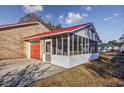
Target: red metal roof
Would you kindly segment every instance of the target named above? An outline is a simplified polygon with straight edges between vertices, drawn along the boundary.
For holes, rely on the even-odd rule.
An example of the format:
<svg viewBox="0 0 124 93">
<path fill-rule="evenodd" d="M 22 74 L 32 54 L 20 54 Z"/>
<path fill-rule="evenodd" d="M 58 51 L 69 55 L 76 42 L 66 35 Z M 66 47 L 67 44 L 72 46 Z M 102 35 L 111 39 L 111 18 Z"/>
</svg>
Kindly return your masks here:
<svg viewBox="0 0 124 93">
<path fill-rule="evenodd" d="M 79 28 L 87 25 L 88 24 L 90 24 L 88 23 L 86 24 L 82 24 L 78 25 L 65 28 L 63 28 L 51 31 L 47 32 L 43 32 L 39 34 L 34 35 L 27 37 L 23 38 L 25 39 L 29 39 L 38 37 L 42 36 L 40 37 L 47 35 L 51 35 L 63 32 L 63 33 L 66 32 L 70 32 L 71 31 Z"/>
</svg>

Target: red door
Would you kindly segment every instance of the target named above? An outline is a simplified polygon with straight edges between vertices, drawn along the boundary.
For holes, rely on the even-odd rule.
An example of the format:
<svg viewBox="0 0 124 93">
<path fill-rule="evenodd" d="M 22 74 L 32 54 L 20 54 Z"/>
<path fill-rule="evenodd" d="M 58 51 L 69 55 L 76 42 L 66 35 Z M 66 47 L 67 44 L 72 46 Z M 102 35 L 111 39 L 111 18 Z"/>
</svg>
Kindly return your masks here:
<svg viewBox="0 0 124 93">
<path fill-rule="evenodd" d="M 40 59 L 40 44 L 31 44 L 31 58 Z"/>
</svg>

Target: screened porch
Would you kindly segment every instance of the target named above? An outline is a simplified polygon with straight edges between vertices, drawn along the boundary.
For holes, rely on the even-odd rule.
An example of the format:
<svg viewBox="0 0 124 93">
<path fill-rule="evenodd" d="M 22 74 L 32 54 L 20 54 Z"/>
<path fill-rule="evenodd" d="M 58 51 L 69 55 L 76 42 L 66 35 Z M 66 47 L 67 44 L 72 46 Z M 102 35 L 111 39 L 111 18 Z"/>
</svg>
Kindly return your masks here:
<svg viewBox="0 0 124 93">
<path fill-rule="evenodd" d="M 53 36 L 42 38 L 42 39 L 46 41 L 49 40 L 50 40 L 50 42 L 48 45 L 46 42 L 45 46 L 45 50 L 44 53 L 49 53 L 53 55 L 61 55 L 66 56 L 79 55 L 92 53 L 96 53 L 98 52 L 97 49 L 97 41 L 84 37 L 74 34 L 70 33 L 72 34 L 69 33 L 68 34 L 64 34 Z"/>
</svg>

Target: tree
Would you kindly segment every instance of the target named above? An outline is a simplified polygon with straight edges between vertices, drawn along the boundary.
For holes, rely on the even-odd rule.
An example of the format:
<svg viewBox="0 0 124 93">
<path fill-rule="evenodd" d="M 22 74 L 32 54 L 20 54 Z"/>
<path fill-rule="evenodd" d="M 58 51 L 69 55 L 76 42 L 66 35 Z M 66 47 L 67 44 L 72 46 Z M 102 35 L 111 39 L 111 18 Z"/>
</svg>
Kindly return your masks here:
<svg viewBox="0 0 124 93">
<path fill-rule="evenodd" d="M 108 42 L 108 46 L 111 46 L 112 47 L 117 45 L 119 43 L 115 40 L 110 41 Z"/>
<path fill-rule="evenodd" d="M 29 13 L 30 14 L 26 14 L 24 17 L 20 18 L 20 19 L 18 23 L 22 23 L 31 22 L 38 21 L 42 23 L 43 22 L 40 16 L 37 16 L 37 15 L 33 13 Z"/>
<path fill-rule="evenodd" d="M 53 30 L 61 28 L 61 24 L 55 25 L 50 22 L 46 22 L 42 19 L 40 18 L 42 17 L 35 15 L 37 14 L 31 13 L 25 15 L 21 18 L 20 19 L 18 23 L 23 23 L 32 22 L 36 22 L 37 21 L 43 24 L 51 30 Z"/>
</svg>

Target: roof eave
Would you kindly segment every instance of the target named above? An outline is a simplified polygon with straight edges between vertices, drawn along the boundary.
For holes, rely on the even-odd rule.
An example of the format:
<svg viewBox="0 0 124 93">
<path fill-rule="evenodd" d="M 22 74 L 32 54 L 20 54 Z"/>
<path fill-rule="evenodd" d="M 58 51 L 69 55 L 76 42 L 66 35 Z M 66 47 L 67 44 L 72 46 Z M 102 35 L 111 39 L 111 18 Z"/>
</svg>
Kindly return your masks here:
<svg viewBox="0 0 124 93">
<path fill-rule="evenodd" d="M 72 32 L 83 28 L 90 25 L 91 24 L 93 23 L 90 23 L 86 25 L 81 27 L 77 28 L 76 29 L 63 32 L 55 33 L 48 35 L 41 36 L 31 37 L 24 39 L 22 40 L 29 40 L 33 39 L 46 37 L 51 36 L 63 34 L 72 33 Z"/>
<path fill-rule="evenodd" d="M 17 24 L 19 23 L 5 25 L 1 25 L 0 28 L 1 30 L 1 28 L 5 28 L 17 26 L 20 26 L 32 24 L 41 24 L 38 22 L 28 22 L 30 23 L 25 23 Z"/>
<path fill-rule="evenodd" d="M 67 32 L 62 32 L 54 34 L 47 35 L 34 37 L 23 39 L 24 40 L 30 40 L 40 38 L 52 36 L 63 34 L 65 34 L 69 33 L 69 31 Z"/>
</svg>

